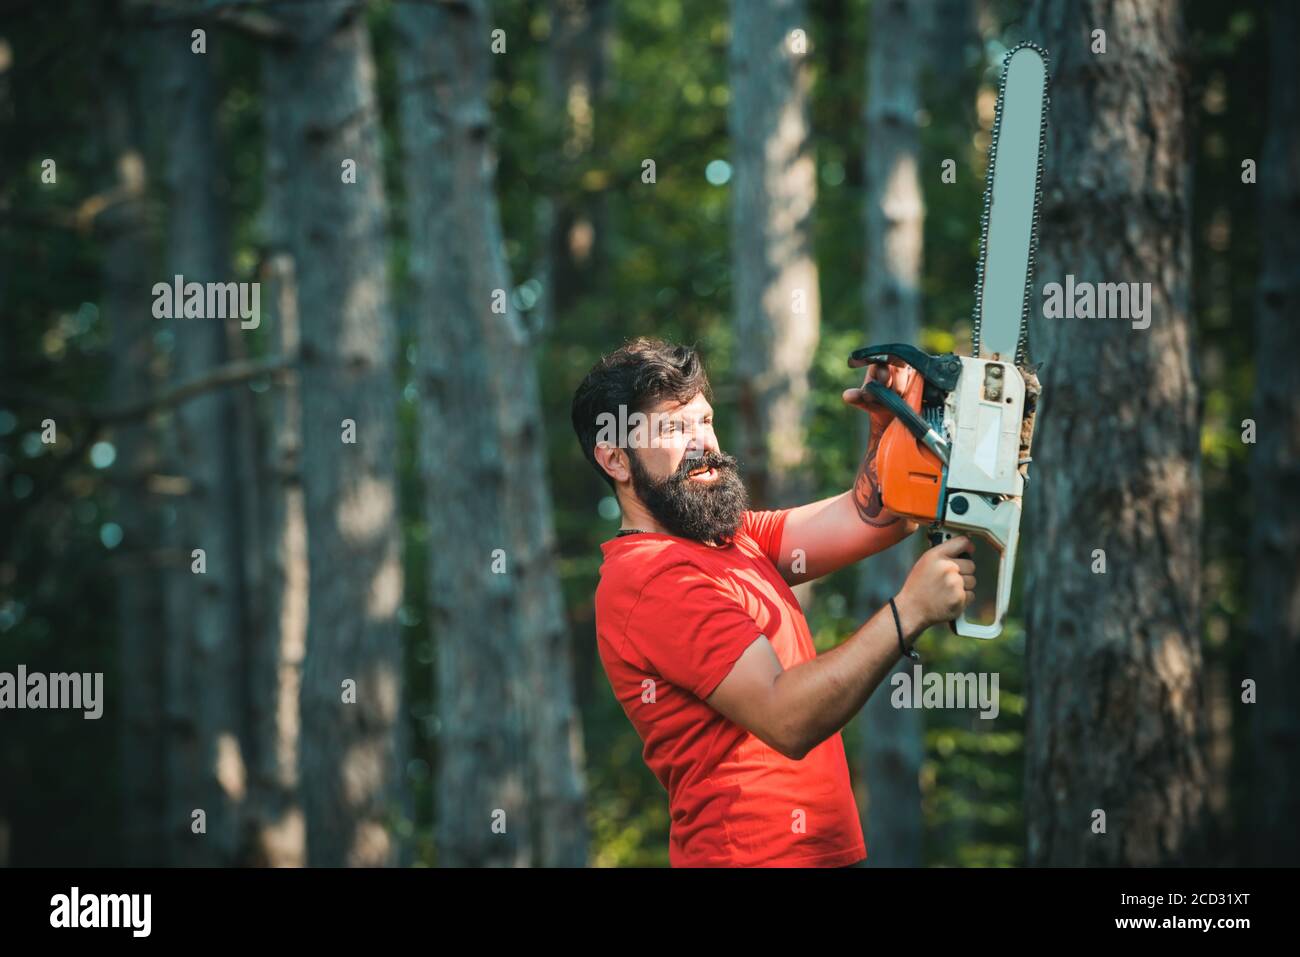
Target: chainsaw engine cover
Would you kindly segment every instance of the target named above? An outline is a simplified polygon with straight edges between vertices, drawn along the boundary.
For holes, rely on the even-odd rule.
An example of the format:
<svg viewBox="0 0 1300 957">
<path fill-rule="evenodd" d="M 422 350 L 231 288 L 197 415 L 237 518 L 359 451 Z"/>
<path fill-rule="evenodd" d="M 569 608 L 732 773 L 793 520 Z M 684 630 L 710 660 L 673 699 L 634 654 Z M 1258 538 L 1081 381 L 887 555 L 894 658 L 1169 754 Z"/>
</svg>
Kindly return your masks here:
<svg viewBox="0 0 1300 957">
<path fill-rule="evenodd" d="M 877 452 L 876 468 L 883 502 L 890 511 L 928 522 L 941 519 L 945 496 L 959 491 L 1006 496 L 1021 496 L 1025 480 L 1019 467 L 1026 391 L 1025 380 L 1019 369 L 1011 362 L 961 356 L 961 372 L 954 389 L 944 396 L 941 415 L 936 407 L 923 408 L 925 383 L 921 376 L 914 376 L 903 398 L 907 405 L 927 420 L 942 419 L 935 429 L 951 446 L 947 467 L 897 418 L 886 429 Z"/>
<path fill-rule="evenodd" d="M 876 463 L 877 477 L 883 503 L 890 511 L 924 522 L 931 522 L 938 519 L 944 484 L 944 467 L 936 455 L 917 438 L 900 419 L 894 419 L 886 428 L 877 450 Z M 922 376 L 915 374 L 903 398 L 918 415 L 922 410 L 922 398 L 925 382 Z"/>
<path fill-rule="evenodd" d="M 1022 496 L 1024 481 L 1019 469 L 1022 422 L 1025 402 L 1025 379 L 1013 362 L 961 356 L 962 371 L 956 389 L 949 393 L 945 404 L 944 433 L 951 446 L 947 483 L 948 489 L 1012 496 Z"/>
</svg>

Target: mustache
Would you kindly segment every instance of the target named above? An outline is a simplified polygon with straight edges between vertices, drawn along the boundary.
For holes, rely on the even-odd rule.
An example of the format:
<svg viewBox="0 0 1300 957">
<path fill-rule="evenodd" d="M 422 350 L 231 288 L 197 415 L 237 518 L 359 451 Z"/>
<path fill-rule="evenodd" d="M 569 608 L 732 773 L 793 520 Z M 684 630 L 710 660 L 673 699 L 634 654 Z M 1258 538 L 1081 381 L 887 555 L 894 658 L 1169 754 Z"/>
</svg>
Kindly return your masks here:
<svg viewBox="0 0 1300 957">
<path fill-rule="evenodd" d="M 728 453 L 707 451 L 697 456 L 685 456 L 676 471 L 669 477 L 668 482 L 679 482 L 687 480 L 691 472 L 706 468 L 716 469 L 719 473 L 734 472 L 738 470 L 738 461 Z"/>
</svg>

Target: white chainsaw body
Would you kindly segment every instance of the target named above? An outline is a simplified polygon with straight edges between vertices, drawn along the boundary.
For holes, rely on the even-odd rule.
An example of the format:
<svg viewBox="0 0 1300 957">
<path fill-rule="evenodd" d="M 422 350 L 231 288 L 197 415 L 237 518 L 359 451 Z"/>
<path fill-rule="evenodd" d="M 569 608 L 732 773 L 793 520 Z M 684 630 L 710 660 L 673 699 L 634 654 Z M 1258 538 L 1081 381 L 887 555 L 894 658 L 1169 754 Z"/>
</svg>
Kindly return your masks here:
<svg viewBox="0 0 1300 957">
<path fill-rule="evenodd" d="M 1025 480 L 1021 460 L 1021 440 L 1026 392 L 1025 379 L 1014 362 L 961 356 L 961 373 L 956 388 L 947 395 L 944 411 L 944 431 L 950 447 L 941 520 L 944 540 L 960 532 L 985 539 L 999 554 L 994 620 L 986 625 L 971 621 L 964 614 L 956 620 L 955 631 L 962 636 L 985 639 L 998 637 L 1009 606 L 1021 515 L 1021 498 Z"/>
</svg>

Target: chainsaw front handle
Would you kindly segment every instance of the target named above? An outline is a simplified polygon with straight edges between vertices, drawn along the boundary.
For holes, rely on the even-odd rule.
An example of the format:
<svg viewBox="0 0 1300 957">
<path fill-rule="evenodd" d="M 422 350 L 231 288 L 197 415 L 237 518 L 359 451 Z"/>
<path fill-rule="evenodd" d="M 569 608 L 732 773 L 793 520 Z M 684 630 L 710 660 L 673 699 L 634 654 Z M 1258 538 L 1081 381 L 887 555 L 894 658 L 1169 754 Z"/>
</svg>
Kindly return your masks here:
<svg viewBox="0 0 1300 957">
<path fill-rule="evenodd" d="M 873 364 L 904 364 L 912 367 L 928 382 L 940 389 L 950 391 L 955 388 L 961 371 L 960 358 L 953 354 L 931 355 L 912 345 L 903 343 L 889 343 L 859 348 L 852 353 L 848 361 L 849 368 L 858 368 Z"/>
<path fill-rule="evenodd" d="M 934 452 L 945 466 L 949 460 L 949 444 L 915 412 L 901 396 L 877 382 L 871 381 L 866 384 L 865 391 L 892 413 L 919 440 Z"/>
</svg>

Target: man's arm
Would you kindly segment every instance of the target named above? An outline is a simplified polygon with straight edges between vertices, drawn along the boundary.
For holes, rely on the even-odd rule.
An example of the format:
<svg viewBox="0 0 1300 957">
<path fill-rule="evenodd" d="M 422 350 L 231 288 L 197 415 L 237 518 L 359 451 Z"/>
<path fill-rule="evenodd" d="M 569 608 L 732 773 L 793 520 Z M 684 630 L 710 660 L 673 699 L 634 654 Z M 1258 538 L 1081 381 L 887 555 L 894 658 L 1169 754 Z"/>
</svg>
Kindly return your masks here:
<svg viewBox="0 0 1300 957">
<path fill-rule="evenodd" d="M 885 606 L 870 619 L 851 637 L 830 651 L 785 672 L 766 637 L 760 637 L 752 643 L 705 702 L 720 713 L 752 733 L 786 756 L 798 760 L 827 738 L 841 729 L 859 710 L 902 655 L 891 610 Z M 927 551 L 915 564 L 896 600 L 906 640 L 910 642 L 928 626 L 955 618 L 967 604 L 975 586 L 973 561 L 956 557 L 972 546 L 966 537 L 957 537 Z"/>
<path fill-rule="evenodd" d="M 881 499 L 875 467 L 876 452 L 883 426 L 873 421 L 872 435 L 851 490 L 823 500 L 790 509 L 786 518 L 778 567 L 785 579 L 791 584 L 816 579 L 898 543 L 917 529 L 919 524 L 886 510 Z"/>
<path fill-rule="evenodd" d="M 851 389 L 844 392 L 843 401 L 870 413 L 871 431 L 867 449 L 859 466 L 853 488 L 842 494 L 790 509 L 786 517 L 778 569 L 790 584 L 816 579 L 892 546 L 917 530 L 919 524 L 888 511 L 882 501 L 876 469 L 876 453 L 884 430 L 892 418 L 862 389 Z M 872 365 L 866 377 L 899 390 L 905 389 L 909 372 L 882 365 Z"/>
</svg>

